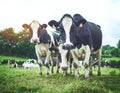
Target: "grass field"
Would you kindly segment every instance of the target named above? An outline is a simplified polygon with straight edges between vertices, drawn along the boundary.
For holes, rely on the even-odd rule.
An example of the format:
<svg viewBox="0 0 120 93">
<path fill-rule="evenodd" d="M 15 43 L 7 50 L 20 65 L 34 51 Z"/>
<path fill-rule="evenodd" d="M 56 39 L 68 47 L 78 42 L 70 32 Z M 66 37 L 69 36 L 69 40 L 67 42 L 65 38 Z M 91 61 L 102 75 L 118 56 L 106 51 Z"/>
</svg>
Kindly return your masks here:
<svg viewBox="0 0 120 93">
<path fill-rule="evenodd" d="M 96 70 L 93 69 L 94 73 L 94 75 L 90 78 L 86 80 L 84 79 L 83 72 L 81 74 L 79 78 L 75 78 L 73 75 L 69 75 L 65 77 L 64 77 L 62 73 L 56 74 L 57 73 L 52 74 L 48 77 L 45 76 L 45 71 L 43 75 L 43 76 L 40 77 L 38 74 L 38 70 L 36 69 L 26 69 L 20 68 L 12 69 L 8 67 L 10 66 L 4 66 L 0 65 L 0 93 L 120 93 L 120 69 L 106 68 L 108 69 L 102 68 L 102 76 L 96 76 Z"/>
<path fill-rule="evenodd" d="M 96 76 L 97 72 L 94 68 L 93 71 L 93 76 L 86 80 L 83 75 L 83 70 L 82 70 L 79 78 L 75 78 L 73 75 L 69 75 L 65 77 L 63 75 L 61 71 L 60 72 L 59 74 L 55 73 L 50 75 L 49 77 L 46 77 L 45 72 L 45 70 L 42 71 L 44 71 L 43 76 L 40 77 L 38 74 L 38 70 L 36 69 L 32 69 L 14 68 L 9 68 L 9 65 L 4 65 L 6 66 L 0 65 L 0 93 L 120 93 L 120 68 L 101 68 L 102 75 L 100 76 Z M 17 59 L 25 60 L 26 59 L 20 58 Z M 45 69 L 44 67 L 43 69 Z"/>
<path fill-rule="evenodd" d="M 24 58 L 12 56 L 6 56 L 0 55 L 0 61 L 2 61 L 4 59 L 9 59 L 22 60 L 27 60 L 29 58 Z"/>
<path fill-rule="evenodd" d="M 110 58 L 102 58 L 102 60 L 107 60 L 105 59 L 112 60 L 116 60 L 116 61 L 120 60 L 120 58 L 118 57 L 112 57 Z"/>
</svg>

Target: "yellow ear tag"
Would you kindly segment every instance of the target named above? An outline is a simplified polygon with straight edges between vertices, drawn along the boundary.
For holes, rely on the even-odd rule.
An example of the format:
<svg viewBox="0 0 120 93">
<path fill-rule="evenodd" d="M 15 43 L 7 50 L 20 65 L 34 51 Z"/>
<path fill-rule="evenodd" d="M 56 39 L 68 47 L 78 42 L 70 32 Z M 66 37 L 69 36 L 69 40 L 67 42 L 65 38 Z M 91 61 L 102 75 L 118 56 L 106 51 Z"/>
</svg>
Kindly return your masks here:
<svg viewBox="0 0 120 93">
<path fill-rule="evenodd" d="M 83 23 L 80 23 L 79 27 L 83 27 Z"/>
</svg>

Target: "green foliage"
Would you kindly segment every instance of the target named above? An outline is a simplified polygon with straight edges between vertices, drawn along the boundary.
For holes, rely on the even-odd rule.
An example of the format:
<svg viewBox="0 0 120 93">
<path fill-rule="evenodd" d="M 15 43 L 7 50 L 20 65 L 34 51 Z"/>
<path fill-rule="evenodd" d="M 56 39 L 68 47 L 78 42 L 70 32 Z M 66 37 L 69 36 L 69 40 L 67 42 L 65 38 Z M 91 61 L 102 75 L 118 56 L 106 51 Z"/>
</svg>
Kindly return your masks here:
<svg viewBox="0 0 120 93">
<path fill-rule="evenodd" d="M 118 49 L 120 49 L 120 39 L 117 44 Z"/>
<path fill-rule="evenodd" d="M 120 58 L 118 57 L 112 57 L 110 58 L 102 58 L 101 65 L 103 67 L 105 63 L 105 61 L 106 59 L 110 61 L 110 67 L 115 68 L 120 68 Z"/>
<path fill-rule="evenodd" d="M 19 33 L 15 33 L 13 28 L 7 28 L 0 32 L 0 54 L 5 55 L 11 55 L 15 56 L 28 57 L 36 58 L 36 55 L 34 51 L 34 45 L 30 44 L 29 39 L 30 41 L 30 35 L 29 31 L 25 30 L 20 31 Z M 120 57 L 120 39 L 117 44 L 117 48 L 113 47 L 109 45 L 104 45 L 102 49 L 102 56 L 105 57 L 112 57 L 112 56 L 116 57 Z"/>
<path fill-rule="evenodd" d="M 22 57 L 24 58 L 12 56 L 4 56 L 0 55 L 0 61 L 4 60 L 5 59 L 15 59 L 16 61 L 23 60 L 27 60 L 29 58 L 26 58 Z"/>
<path fill-rule="evenodd" d="M 36 58 L 36 55 L 34 50 L 34 46 L 32 43 L 31 45 L 29 40 L 30 40 L 29 32 L 25 30 L 22 31 L 18 33 L 14 33 L 14 32 L 13 28 L 9 28 L 7 29 L 6 29 L 0 32 L 0 55 L 7 55 L 14 56 L 23 57 Z"/>
<path fill-rule="evenodd" d="M 113 57 L 111 56 L 116 57 L 120 57 L 120 48 L 116 48 L 109 45 L 105 45 L 103 46 L 102 47 L 102 56 L 105 57 Z"/>
<path fill-rule="evenodd" d="M 115 67 L 120 68 L 120 60 L 118 61 L 113 60 L 110 62 L 111 66 L 111 67 Z"/>
</svg>

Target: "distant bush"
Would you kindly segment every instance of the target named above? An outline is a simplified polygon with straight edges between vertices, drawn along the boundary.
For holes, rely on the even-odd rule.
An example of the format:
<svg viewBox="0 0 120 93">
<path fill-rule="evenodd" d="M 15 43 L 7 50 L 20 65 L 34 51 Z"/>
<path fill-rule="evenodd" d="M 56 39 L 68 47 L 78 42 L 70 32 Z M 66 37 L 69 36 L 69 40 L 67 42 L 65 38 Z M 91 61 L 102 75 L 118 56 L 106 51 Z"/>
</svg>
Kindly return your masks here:
<svg viewBox="0 0 120 93">
<path fill-rule="evenodd" d="M 120 68 L 120 60 L 116 61 L 117 60 L 111 60 L 110 63 L 110 67 L 116 68 Z M 104 67 L 105 63 L 105 61 L 103 59 L 101 62 L 101 66 Z"/>
<path fill-rule="evenodd" d="M 111 61 L 110 62 L 110 66 L 114 68 L 119 68 L 120 66 L 120 59 L 119 61 L 113 60 Z"/>
<path fill-rule="evenodd" d="M 105 61 L 102 60 L 101 62 L 101 66 L 104 67 Z"/>
</svg>

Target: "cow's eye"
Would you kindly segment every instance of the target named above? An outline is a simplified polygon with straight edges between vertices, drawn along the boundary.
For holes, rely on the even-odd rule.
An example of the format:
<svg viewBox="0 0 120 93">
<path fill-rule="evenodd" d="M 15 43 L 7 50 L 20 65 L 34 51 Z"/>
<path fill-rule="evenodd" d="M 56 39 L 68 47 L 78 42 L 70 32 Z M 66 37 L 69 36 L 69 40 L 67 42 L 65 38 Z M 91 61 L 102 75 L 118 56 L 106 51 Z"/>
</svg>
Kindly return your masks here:
<svg viewBox="0 0 120 93">
<path fill-rule="evenodd" d="M 60 27 L 57 27 L 57 30 L 60 30 Z"/>
<path fill-rule="evenodd" d="M 40 30 L 39 29 L 37 35 L 38 33 L 38 37 L 40 37 L 42 31 Z"/>
<path fill-rule="evenodd" d="M 30 34 L 29 32 L 30 37 L 32 37 L 33 33 L 32 29 L 30 27 L 29 30 Z"/>
</svg>

